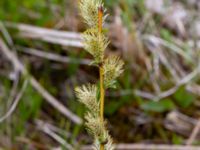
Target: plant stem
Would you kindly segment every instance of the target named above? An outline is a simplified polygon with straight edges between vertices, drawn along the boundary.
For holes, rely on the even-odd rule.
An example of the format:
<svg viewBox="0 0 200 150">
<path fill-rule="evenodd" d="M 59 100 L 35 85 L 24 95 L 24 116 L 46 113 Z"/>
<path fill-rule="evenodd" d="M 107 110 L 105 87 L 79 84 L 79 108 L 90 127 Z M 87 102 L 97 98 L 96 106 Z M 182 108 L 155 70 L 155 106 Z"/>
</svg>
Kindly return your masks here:
<svg viewBox="0 0 200 150">
<path fill-rule="evenodd" d="M 100 82 L 100 119 L 102 124 L 104 124 L 104 97 L 105 93 L 104 86 L 104 81 L 103 68 L 101 63 L 99 66 Z M 103 13 L 103 9 L 101 5 L 98 9 L 98 26 L 99 38 L 102 32 L 102 23 Z M 104 144 L 101 143 L 100 146 L 100 150 L 104 150 Z"/>
<path fill-rule="evenodd" d="M 99 34 L 103 33 L 102 32 L 102 28 L 103 14 L 103 8 L 101 5 L 98 9 L 98 26 Z"/>
<path fill-rule="evenodd" d="M 100 117 L 102 124 L 104 120 L 104 98 L 105 92 L 103 82 L 103 68 L 101 67 L 99 68 L 100 74 Z"/>
<path fill-rule="evenodd" d="M 99 69 L 100 73 L 100 115 L 101 123 L 104 124 L 104 98 L 105 92 L 103 82 L 103 69 L 100 65 Z M 100 146 L 100 150 L 104 150 L 104 144 L 101 144 Z"/>
</svg>

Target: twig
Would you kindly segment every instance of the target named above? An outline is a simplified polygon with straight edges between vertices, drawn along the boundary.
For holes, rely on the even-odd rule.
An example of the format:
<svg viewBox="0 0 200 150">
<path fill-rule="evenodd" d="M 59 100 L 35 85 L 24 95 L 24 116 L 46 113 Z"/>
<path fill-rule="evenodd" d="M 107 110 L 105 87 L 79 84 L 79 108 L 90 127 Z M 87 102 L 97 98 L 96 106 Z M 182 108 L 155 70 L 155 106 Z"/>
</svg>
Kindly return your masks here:
<svg viewBox="0 0 200 150">
<path fill-rule="evenodd" d="M 116 150 L 200 150 L 200 147 L 196 146 L 192 146 L 180 145 L 167 145 L 151 144 L 120 144 L 116 145 Z M 90 146 L 85 146 L 80 149 L 82 150 L 92 150 L 92 147 Z"/>
<path fill-rule="evenodd" d="M 55 126 L 51 124 L 38 119 L 34 122 L 39 126 L 44 126 L 45 125 L 46 126 L 52 131 L 59 134 L 64 136 L 68 138 L 71 136 L 71 133 L 70 133 L 65 130 Z M 75 140 L 74 142 L 76 142 Z"/>
<path fill-rule="evenodd" d="M 155 97 L 156 96 L 148 92 L 137 90 L 133 90 L 135 91 L 131 90 L 132 91 L 133 91 L 135 95 L 139 96 L 144 98 L 153 100 Z M 128 91 L 127 90 L 127 92 L 128 92 Z"/>
<path fill-rule="evenodd" d="M 82 124 L 82 119 L 78 117 L 78 116 L 74 114 L 67 108 L 62 104 L 55 98 L 49 93 L 39 84 L 35 78 L 31 77 L 30 80 L 31 85 L 39 92 L 37 93 L 40 93 L 47 101 L 48 102 L 55 108 L 58 110 L 64 115 L 70 119 L 75 123 L 80 124 Z"/>
<path fill-rule="evenodd" d="M 194 141 L 199 131 L 200 127 L 200 119 L 197 124 L 193 130 L 187 142 L 186 143 L 187 145 L 191 145 Z"/>
<path fill-rule="evenodd" d="M 64 115 L 70 119 L 75 123 L 80 124 L 82 123 L 82 119 L 76 115 L 74 114 L 62 104 L 42 87 L 36 79 L 30 75 L 26 69 L 18 59 L 16 55 L 8 49 L 8 48 L 1 38 L 0 39 L 0 48 L 7 58 L 12 62 L 13 66 L 14 66 L 18 69 L 19 69 L 21 73 L 25 76 L 29 76 L 29 80 L 31 85 L 43 96 L 45 100 Z"/>
<path fill-rule="evenodd" d="M 200 85 L 193 83 L 188 85 L 187 85 L 186 89 L 192 93 L 197 94 L 195 95 L 200 96 Z"/>
<path fill-rule="evenodd" d="M 169 130 L 185 136 L 188 137 L 189 137 L 194 126 L 196 126 L 198 124 L 198 120 L 194 118 L 188 116 L 178 111 L 172 111 L 168 113 L 164 121 L 164 124 L 165 128 Z M 200 138 L 200 134 L 198 134 L 197 136 L 198 140 Z"/>
<path fill-rule="evenodd" d="M 198 122 L 194 128 L 189 138 L 186 143 L 186 145 L 191 145 L 193 143 L 197 136 L 200 129 L 200 120 L 199 118 Z"/>
<path fill-rule="evenodd" d="M 47 124 L 43 123 L 39 121 L 36 121 L 36 122 L 38 129 L 42 131 L 47 134 L 55 140 L 66 148 L 72 150 L 73 150 L 73 148 L 70 144 L 65 141 L 67 140 L 65 140 L 57 134 L 50 129 Z"/>
<path fill-rule="evenodd" d="M 31 48 L 27 48 L 19 46 L 17 46 L 17 48 L 18 50 L 23 52 L 24 53 L 32 55 L 39 57 L 45 58 L 51 60 L 64 63 L 73 63 L 78 64 L 87 65 L 91 64 L 91 60 L 89 59 L 78 59 L 62 56 L 52 53 L 48 52 L 46 52 L 39 50 Z"/>
<path fill-rule="evenodd" d="M 5 120 L 13 113 L 21 98 L 26 89 L 28 82 L 28 80 L 25 80 L 22 87 L 20 91 L 16 97 L 12 105 L 6 114 L 0 118 L 0 123 L 1 123 Z"/>
</svg>

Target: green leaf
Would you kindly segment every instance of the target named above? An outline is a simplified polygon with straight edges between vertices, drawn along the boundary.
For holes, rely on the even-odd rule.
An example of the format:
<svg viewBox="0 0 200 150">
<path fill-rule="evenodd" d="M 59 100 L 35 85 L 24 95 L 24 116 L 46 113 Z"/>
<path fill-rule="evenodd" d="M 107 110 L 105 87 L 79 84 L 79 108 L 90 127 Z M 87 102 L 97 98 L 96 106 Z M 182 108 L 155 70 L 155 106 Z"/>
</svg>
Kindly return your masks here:
<svg viewBox="0 0 200 150">
<path fill-rule="evenodd" d="M 164 112 L 175 108 L 175 104 L 173 103 L 171 99 L 164 99 L 162 100 L 161 100 L 157 102 L 153 101 L 149 101 L 142 104 L 141 107 L 143 110 L 147 111 L 160 112 Z"/>
<path fill-rule="evenodd" d="M 184 141 L 183 137 L 180 136 L 176 134 L 173 134 L 172 136 L 172 140 L 173 144 L 175 144 L 179 145 L 183 143 Z"/>
<path fill-rule="evenodd" d="M 27 120 L 31 118 L 37 117 L 37 115 L 38 115 L 41 108 L 42 102 L 42 97 L 37 93 L 35 91 L 32 87 L 31 85 L 28 85 L 21 101 L 20 102 L 18 107 L 21 119 Z M 27 113 L 24 113 L 25 112 Z"/>
<path fill-rule="evenodd" d="M 166 40 L 168 41 L 172 41 L 172 35 L 170 31 L 164 28 L 163 27 L 160 31 L 161 37 Z"/>
<path fill-rule="evenodd" d="M 105 108 L 105 114 L 108 115 L 112 115 L 121 107 L 122 103 L 118 101 L 111 101 L 111 103 L 110 101 L 108 105 L 107 103 L 107 106 Z"/>
<path fill-rule="evenodd" d="M 113 7 L 113 5 L 117 5 L 119 2 L 119 0 L 107 0 L 109 1 L 105 1 L 105 5 L 109 7 Z"/>
<path fill-rule="evenodd" d="M 181 87 L 174 95 L 174 97 L 175 101 L 179 104 L 177 105 L 181 105 L 180 106 L 185 108 L 190 106 L 195 99 L 196 98 L 195 95 L 194 95 L 191 93 L 187 91 L 186 91 L 184 87 Z"/>
</svg>

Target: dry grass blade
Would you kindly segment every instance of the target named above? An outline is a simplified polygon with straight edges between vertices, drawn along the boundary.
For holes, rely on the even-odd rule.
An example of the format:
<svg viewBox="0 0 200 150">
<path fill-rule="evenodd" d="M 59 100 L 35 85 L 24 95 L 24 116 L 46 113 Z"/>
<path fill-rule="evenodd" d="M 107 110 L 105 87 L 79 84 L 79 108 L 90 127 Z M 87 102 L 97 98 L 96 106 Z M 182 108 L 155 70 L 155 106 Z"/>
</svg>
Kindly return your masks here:
<svg viewBox="0 0 200 150">
<path fill-rule="evenodd" d="M 17 46 L 17 50 L 18 48 L 20 52 L 21 51 L 24 53 L 32 55 L 43 58 L 59 62 L 66 63 L 71 63 L 85 65 L 90 65 L 92 61 L 89 59 L 80 59 L 72 58 L 64 56 L 63 56 L 56 54 L 48 52 L 46 52 L 44 51 L 31 48 L 21 47 L 22 46 Z"/>
<path fill-rule="evenodd" d="M 120 144 L 116 145 L 116 150 L 200 150 L 200 147 L 196 146 L 192 146 L 178 145 L 166 145 L 162 144 L 164 145 L 154 144 Z M 92 150 L 92 147 L 90 146 L 85 146 L 80 149 L 82 150 Z"/>
<path fill-rule="evenodd" d="M 28 80 L 25 80 L 21 89 L 14 100 L 14 101 L 12 105 L 6 114 L 0 118 L 0 123 L 7 119 L 14 111 L 16 108 L 16 107 L 18 104 L 20 100 L 23 95 L 24 91 L 25 92 L 28 82 Z"/>
<path fill-rule="evenodd" d="M 122 96 L 134 94 L 141 97 L 148 99 L 155 100 L 157 101 L 172 95 L 173 94 L 178 90 L 181 86 L 186 85 L 186 86 L 189 85 L 194 78 L 198 77 L 199 73 L 199 68 L 196 68 L 194 71 L 187 75 L 179 81 L 171 88 L 165 91 L 161 91 L 160 93 L 152 94 L 153 93 L 137 90 L 131 90 L 133 89 L 121 91 L 119 95 L 113 94 L 112 93 L 108 96 Z"/>
<path fill-rule="evenodd" d="M 9 28 L 13 28 L 19 30 L 19 36 L 24 38 L 35 39 L 39 39 L 43 41 L 55 44 L 59 44 L 65 46 L 71 46 L 81 48 L 83 47 L 81 35 L 79 33 L 73 32 L 69 32 L 56 30 L 44 28 L 34 26 L 23 24 L 18 24 L 7 22 L 4 24 Z"/>
<path fill-rule="evenodd" d="M 200 126 L 200 119 L 194 128 L 189 138 L 186 143 L 187 145 L 191 145 L 195 140 L 199 132 Z"/>
<path fill-rule="evenodd" d="M 48 125 L 39 121 L 36 121 L 37 127 L 37 128 L 45 133 L 51 137 L 56 141 L 66 148 L 67 149 L 74 150 L 72 146 L 73 145 L 69 145 L 71 144 L 67 143 L 65 139 L 64 139 L 49 128 Z"/>
<path fill-rule="evenodd" d="M 183 58 L 189 62 L 191 62 L 192 64 L 193 61 L 190 55 L 182 50 L 182 49 L 178 47 L 172 43 L 171 43 L 160 38 L 152 35 L 144 35 L 143 38 L 144 40 L 151 41 L 154 43 L 163 45 L 163 46 L 167 47 L 171 50 L 183 57 Z"/>
<path fill-rule="evenodd" d="M 45 100 L 60 112 L 75 123 L 80 124 L 82 123 L 82 119 L 78 117 L 78 116 L 74 114 L 62 104 L 47 91 L 43 88 L 35 78 L 30 75 L 26 69 L 18 59 L 16 55 L 11 51 L 8 48 L 1 38 L 0 39 L 0 49 L 7 58 L 12 62 L 13 66 L 19 70 L 24 76 L 28 76 L 29 78 L 30 84 L 36 89 L 39 94 L 44 97 Z"/>
</svg>

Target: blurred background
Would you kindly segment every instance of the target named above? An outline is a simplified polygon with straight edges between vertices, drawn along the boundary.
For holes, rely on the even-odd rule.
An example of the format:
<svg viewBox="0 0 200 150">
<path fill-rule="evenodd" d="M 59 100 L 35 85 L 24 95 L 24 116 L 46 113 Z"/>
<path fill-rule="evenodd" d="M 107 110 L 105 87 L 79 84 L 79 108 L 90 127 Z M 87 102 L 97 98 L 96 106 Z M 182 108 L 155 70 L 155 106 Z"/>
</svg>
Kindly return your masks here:
<svg viewBox="0 0 200 150">
<path fill-rule="evenodd" d="M 200 123 L 200 78 L 200 0 L 105 0 L 105 6 L 109 15 L 105 25 L 109 37 L 111 41 L 105 55 L 116 53 L 121 56 L 125 63 L 124 73 L 118 81 L 117 89 L 106 91 L 105 115 L 107 119 L 107 125 L 115 143 L 169 144 L 196 144 L 200 144 L 198 130 Z M 77 101 L 74 94 L 74 87 L 90 82 L 95 84 L 98 80 L 98 69 L 90 65 L 92 57 L 84 51 L 81 39 L 81 33 L 87 28 L 79 14 L 78 5 L 78 0 L 0 0 L 0 7 L 0 149 L 13 150 L 31 150 L 59 148 L 64 149 L 70 149 L 84 145 L 92 144 L 92 140 L 81 123 L 85 110 L 84 106 Z"/>
</svg>

